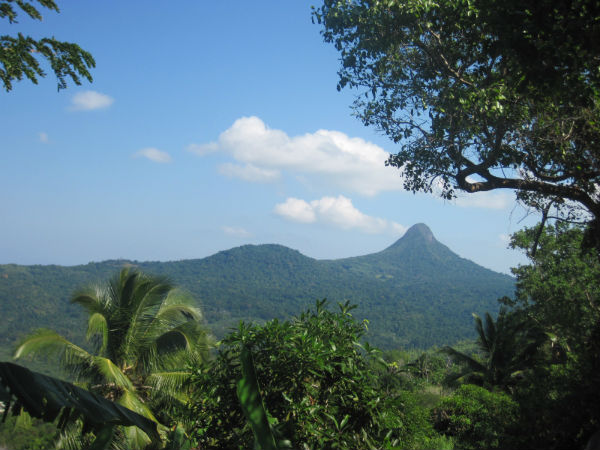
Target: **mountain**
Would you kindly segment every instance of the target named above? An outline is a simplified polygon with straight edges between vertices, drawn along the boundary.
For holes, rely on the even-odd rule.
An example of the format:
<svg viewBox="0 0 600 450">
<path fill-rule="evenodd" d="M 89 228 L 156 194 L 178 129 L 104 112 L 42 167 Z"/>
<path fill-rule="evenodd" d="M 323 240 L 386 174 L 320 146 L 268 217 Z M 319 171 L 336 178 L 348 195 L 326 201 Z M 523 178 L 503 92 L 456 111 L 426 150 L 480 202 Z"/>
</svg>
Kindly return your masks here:
<svg viewBox="0 0 600 450">
<path fill-rule="evenodd" d="M 222 336 L 240 320 L 263 321 L 276 317 L 286 318 L 314 305 L 315 299 L 328 298 L 332 304 L 347 300 L 359 306 L 352 313 L 359 320 L 368 319 L 368 341 L 383 348 L 406 347 L 424 347 L 447 344 L 473 336 L 472 312 L 497 311 L 497 299 L 514 292 L 514 279 L 484 268 L 453 253 L 449 248 L 437 241 L 426 224 L 417 224 L 410 228 L 404 236 L 383 251 L 367 255 L 334 260 L 317 260 L 280 245 L 247 245 L 220 252 L 207 258 L 170 262 L 143 262 L 119 260 L 69 267 L 0 265 L 0 316 L 4 318 L 0 325 L 0 347 L 6 353 L 18 337 L 37 327 L 51 327 L 78 341 L 82 340 L 85 326 L 83 313 L 67 301 L 73 291 L 84 284 L 102 282 L 126 265 L 134 266 L 145 272 L 166 275 L 176 284 L 193 295 L 205 312 L 207 323 L 218 337 Z"/>
</svg>

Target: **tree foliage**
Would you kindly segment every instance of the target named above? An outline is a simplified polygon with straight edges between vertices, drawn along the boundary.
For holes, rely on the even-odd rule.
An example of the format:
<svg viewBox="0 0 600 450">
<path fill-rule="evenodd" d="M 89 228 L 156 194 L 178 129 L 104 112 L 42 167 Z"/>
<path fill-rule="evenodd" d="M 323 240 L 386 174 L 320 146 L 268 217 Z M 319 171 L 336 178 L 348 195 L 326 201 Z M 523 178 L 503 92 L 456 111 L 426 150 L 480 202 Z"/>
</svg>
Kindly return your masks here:
<svg viewBox="0 0 600 450">
<path fill-rule="evenodd" d="M 442 345 L 473 337 L 471 313 L 495 312 L 498 307 L 496 299 L 514 293 L 514 278 L 485 269 L 455 254 L 434 239 L 430 242 L 409 239 L 405 236 L 385 251 L 370 255 L 338 260 L 315 260 L 285 247 L 274 245 L 245 246 L 221 252 L 204 259 L 170 262 L 108 261 L 77 266 L 32 266 L 0 265 L 0 314 L 11 318 L 0 322 L 0 353 L 33 327 L 54 328 L 73 343 L 82 346 L 85 340 L 85 329 L 80 325 L 85 316 L 79 307 L 69 302 L 71 294 L 77 287 L 108 278 L 123 266 L 132 265 L 147 273 L 168 276 L 176 285 L 189 292 L 200 305 L 213 333 L 221 339 L 241 320 L 264 322 L 273 318 L 286 319 L 311 306 L 314 299 L 326 297 L 334 301 L 349 300 L 358 306 L 354 314 L 370 319 L 369 341 L 381 348 L 413 347 L 426 348 L 434 344 Z"/>
<path fill-rule="evenodd" d="M 192 403 L 196 420 L 195 438 L 201 448 L 243 449 L 252 447 L 253 435 L 240 406 L 236 392 L 237 381 L 243 378 L 240 360 L 244 347 L 251 351 L 256 374 L 257 384 L 260 388 L 264 405 L 277 439 L 285 438 L 291 442 L 292 448 L 328 449 L 333 448 L 385 448 L 395 444 L 402 448 L 416 447 L 436 437 L 428 423 L 426 411 L 416 404 L 414 397 L 407 393 L 383 396 L 378 388 L 376 373 L 367 362 L 378 355 L 375 350 L 367 346 L 362 350 L 359 341 L 364 332 L 364 325 L 353 320 L 348 304 L 340 305 L 340 311 L 336 313 L 326 310 L 324 302 L 318 302 L 315 310 L 306 312 L 290 321 L 273 320 L 262 326 L 250 326 L 241 324 L 239 328 L 223 340 L 214 364 L 210 368 L 198 370 L 193 384 L 196 390 Z"/>
<path fill-rule="evenodd" d="M 476 192 L 507 188 L 516 190 L 519 198 L 527 204 L 542 210 L 553 204 L 561 217 L 594 219 L 592 234 L 600 235 L 600 155 L 597 146 L 600 136 L 600 88 L 599 63 L 600 7 L 593 0 L 580 0 L 571 2 L 498 0 L 429 1 L 325 0 L 322 6 L 314 11 L 314 18 L 322 24 L 324 41 L 334 44 L 341 56 L 338 88 L 358 88 L 362 94 L 354 104 L 356 114 L 367 125 L 375 126 L 400 145 L 399 151 L 390 157 L 387 164 L 401 169 L 406 190 L 434 192 L 445 198 L 453 198 L 457 191 Z"/>
<path fill-rule="evenodd" d="M 182 386 L 191 373 L 185 367 L 192 363 L 200 364 L 207 358 L 210 339 L 200 321 L 201 313 L 191 300 L 176 290 L 164 278 L 147 276 L 139 272 L 125 268 L 107 284 L 85 288 L 75 293 L 71 301 L 84 308 L 88 314 L 87 336 L 91 352 L 72 343 L 52 330 L 41 329 L 26 337 L 16 350 L 15 357 L 20 358 L 30 355 L 58 357 L 62 368 L 88 387 L 91 391 L 134 411 L 155 422 L 169 425 L 169 410 L 186 399 Z M 127 440 L 135 447 L 142 447 L 150 442 L 138 429 L 130 427 L 123 431 Z"/>
<path fill-rule="evenodd" d="M 27 412 L 23 412 L 19 415 L 6 417 L 5 421 L 0 424 L 0 445 L 4 448 L 15 450 L 38 450 L 53 449 L 55 441 L 59 431 L 55 425 L 32 417 Z"/>
<path fill-rule="evenodd" d="M 505 393 L 491 392 L 481 387 L 473 385 L 463 385 L 451 396 L 442 400 L 438 406 L 432 411 L 432 416 L 436 430 L 455 438 L 457 447 L 465 450 L 505 448 L 521 448 L 513 439 L 514 434 L 518 428 L 519 405 Z"/>
<path fill-rule="evenodd" d="M 13 87 L 13 82 L 27 78 L 36 85 L 40 76 L 45 78 L 46 74 L 39 59 L 46 60 L 57 77 L 59 90 L 67 87 L 67 79 L 71 79 L 75 84 L 80 85 L 82 77 L 91 82 L 92 78 L 89 69 L 95 67 L 95 61 L 91 54 L 76 44 L 57 40 L 53 37 L 37 39 L 17 33 L 17 35 L 0 35 L 0 79 L 6 92 L 10 91 Z M 42 16 L 35 2 L 48 10 L 59 12 L 59 8 L 54 0 L 1 0 L 0 5 L 0 18 L 7 19 L 10 25 L 18 23 L 17 18 L 20 11 L 35 20 L 42 20 Z"/>
<path fill-rule="evenodd" d="M 526 371 L 535 365 L 537 353 L 543 342 L 545 337 L 532 323 L 515 314 L 510 314 L 503 308 L 495 321 L 489 313 L 486 313 L 484 322 L 478 315 L 474 314 L 475 326 L 478 336 L 477 341 L 481 357 L 468 355 L 451 347 L 446 347 L 442 350 L 451 356 L 458 362 L 464 364 L 464 370 L 454 376 L 456 380 L 480 385 L 489 388 L 497 388 L 508 391 L 523 377 Z"/>
<path fill-rule="evenodd" d="M 546 225 L 542 230 L 540 225 L 514 233 L 510 247 L 522 250 L 531 260 L 530 264 L 521 265 L 512 270 L 517 279 L 516 300 L 509 303 L 516 308 L 524 311 L 536 322 L 541 325 L 554 336 L 556 345 L 562 345 L 572 351 L 579 352 L 590 343 L 594 328 L 600 325 L 600 263 L 594 253 L 580 249 L 585 234 L 583 228 L 560 223 Z M 536 248 L 534 253 L 531 248 Z"/>
<path fill-rule="evenodd" d="M 531 263 L 513 269 L 517 279 L 517 297 L 511 304 L 516 311 L 527 316 L 552 337 L 548 351 L 546 364 L 535 366 L 534 376 L 515 391 L 515 398 L 520 403 L 523 422 L 528 424 L 528 429 L 518 439 L 523 448 L 553 449 L 582 447 L 589 437 L 597 430 L 600 423 L 598 386 L 600 381 L 600 265 L 595 253 L 580 249 L 584 234 L 583 228 L 560 223 L 526 229 L 515 234 L 512 239 L 512 246 L 526 251 Z M 531 250 L 536 239 L 538 243 L 535 253 Z"/>
</svg>

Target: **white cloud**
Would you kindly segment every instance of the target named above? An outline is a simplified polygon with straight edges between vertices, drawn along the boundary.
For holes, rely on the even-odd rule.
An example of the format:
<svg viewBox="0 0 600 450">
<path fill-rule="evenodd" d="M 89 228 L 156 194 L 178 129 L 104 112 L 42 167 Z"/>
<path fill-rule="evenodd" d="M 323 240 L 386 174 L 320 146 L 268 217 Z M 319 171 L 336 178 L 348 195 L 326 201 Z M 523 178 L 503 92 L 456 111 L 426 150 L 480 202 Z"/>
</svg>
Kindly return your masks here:
<svg viewBox="0 0 600 450">
<path fill-rule="evenodd" d="M 234 124 L 220 135 L 217 142 L 200 145 L 194 144 L 188 146 L 188 150 L 201 155 L 216 151 L 230 155 L 238 164 L 236 168 L 232 165 L 221 167 L 221 173 L 251 181 L 274 181 L 282 170 L 309 178 L 313 176 L 347 190 L 370 196 L 383 191 L 402 190 L 402 181 L 399 170 L 383 165 L 389 155 L 383 148 L 359 138 L 352 138 L 340 132 L 327 130 L 320 130 L 314 133 L 291 137 L 283 131 L 268 128 L 262 120 L 257 117 L 246 117 L 236 120 Z M 265 176 L 256 176 L 257 173 L 269 174 Z"/>
<path fill-rule="evenodd" d="M 73 110 L 80 110 L 87 111 L 101 109 L 109 107 L 114 101 L 114 99 L 107 95 L 94 91 L 89 90 L 77 93 L 72 97 L 71 108 Z"/>
<path fill-rule="evenodd" d="M 251 233 L 244 229 L 245 228 L 239 227 L 223 226 L 222 229 L 224 233 L 230 236 L 237 237 L 245 238 L 251 236 Z"/>
<path fill-rule="evenodd" d="M 48 134 L 44 132 L 40 132 L 39 135 L 39 141 L 42 143 L 47 143 L 49 142 L 49 138 Z"/>
<path fill-rule="evenodd" d="M 247 164 L 243 166 L 230 163 L 226 163 L 219 166 L 219 172 L 226 176 L 239 178 L 246 181 L 255 182 L 271 182 L 277 180 L 280 176 L 280 172 L 276 170 L 258 167 L 251 164 Z"/>
<path fill-rule="evenodd" d="M 303 223 L 311 223 L 316 221 L 316 214 L 312 206 L 307 202 L 301 199 L 293 198 L 288 198 L 284 203 L 278 204 L 274 207 L 274 212 L 288 220 Z"/>
<path fill-rule="evenodd" d="M 137 158 L 142 157 L 146 158 L 154 162 L 161 163 L 167 163 L 171 162 L 171 157 L 168 153 L 155 148 L 145 148 L 132 155 Z"/>
<path fill-rule="evenodd" d="M 310 223 L 321 222 L 343 230 L 354 229 L 371 234 L 380 234 L 385 233 L 399 235 L 406 231 L 406 227 L 395 222 L 391 222 L 384 219 L 366 215 L 354 207 L 350 199 L 341 195 L 337 197 L 324 197 L 318 200 L 314 200 L 309 203 L 301 199 L 289 198 L 284 202 L 275 206 L 274 212 L 288 220 L 303 223 Z"/>
</svg>

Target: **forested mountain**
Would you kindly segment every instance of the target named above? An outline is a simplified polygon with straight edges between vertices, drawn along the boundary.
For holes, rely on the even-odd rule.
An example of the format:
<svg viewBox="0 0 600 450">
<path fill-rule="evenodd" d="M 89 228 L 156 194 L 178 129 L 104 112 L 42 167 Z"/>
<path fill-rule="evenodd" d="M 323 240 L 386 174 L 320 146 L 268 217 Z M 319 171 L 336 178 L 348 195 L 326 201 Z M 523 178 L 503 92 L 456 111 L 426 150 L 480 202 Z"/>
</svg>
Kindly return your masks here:
<svg viewBox="0 0 600 450">
<path fill-rule="evenodd" d="M 144 272 L 166 275 L 178 286 L 191 293 L 205 312 L 207 323 L 216 335 L 220 336 L 240 320 L 264 321 L 274 317 L 289 317 L 314 304 L 316 299 L 327 298 L 332 302 L 349 300 L 359 306 L 353 313 L 356 319 L 369 319 L 368 341 L 385 348 L 402 346 L 419 347 L 450 343 L 473 336 L 472 312 L 497 311 L 497 298 L 514 293 L 514 281 L 511 277 L 491 271 L 460 257 L 436 240 L 426 225 L 419 223 L 408 230 L 402 238 L 383 251 L 363 256 L 334 260 L 317 260 L 280 245 L 247 245 L 220 252 L 207 258 L 172 262 L 107 261 L 72 267 L 0 265 L 0 344 L 5 356 L 16 339 L 36 327 L 50 327 L 79 342 L 83 336 L 83 316 L 77 307 L 70 304 L 68 300 L 75 289 L 84 285 L 105 280 L 126 265 L 134 265 Z"/>
</svg>

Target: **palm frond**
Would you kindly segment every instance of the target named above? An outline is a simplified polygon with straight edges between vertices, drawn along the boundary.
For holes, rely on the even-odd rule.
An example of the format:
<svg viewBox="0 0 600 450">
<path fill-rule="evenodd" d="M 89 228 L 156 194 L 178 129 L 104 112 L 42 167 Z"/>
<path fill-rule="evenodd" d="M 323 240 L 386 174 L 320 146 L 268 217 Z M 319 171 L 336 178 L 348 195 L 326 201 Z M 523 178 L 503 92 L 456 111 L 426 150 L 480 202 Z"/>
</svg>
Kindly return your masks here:
<svg viewBox="0 0 600 450">
<path fill-rule="evenodd" d="M 15 359 L 31 356 L 55 357 L 59 359 L 63 368 L 72 373 L 78 375 L 91 365 L 93 356 L 83 349 L 64 338 L 53 330 L 43 329 L 39 329 L 21 341 L 14 354 Z"/>
<path fill-rule="evenodd" d="M 201 309 L 195 306 L 195 301 L 186 293 L 178 289 L 173 289 L 168 295 L 162 305 L 160 315 L 164 308 L 165 309 L 175 305 L 181 307 L 181 311 L 184 315 L 189 316 L 188 319 L 192 319 L 197 321 L 201 321 L 203 317 Z"/>
<path fill-rule="evenodd" d="M 154 389 L 158 391 L 162 394 L 165 394 L 176 399 L 181 402 L 185 402 L 188 398 L 183 388 L 187 383 L 192 375 L 192 371 L 181 370 L 179 371 L 172 371 L 154 372 L 146 379 L 146 383 Z"/>
<path fill-rule="evenodd" d="M 475 324 L 475 328 L 478 335 L 478 341 L 477 339 L 478 346 L 482 352 L 487 352 L 491 345 L 488 341 L 486 334 L 481 317 L 474 313 L 472 315 L 474 319 Z"/>
<path fill-rule="evenodd" d="M 89 286 L 91 287 L 82 288 L 75 292 L 71 299 L 71 303 L 76 304 L 82 307 L 91 315 L 98 313 L 108 316 L 114 307 L 113 302 L 107 290 L 101 286 Z"/>
<path fill-rule="evenodd" d="M 133 449 L 143 449 L 147 447 L 151 442 L 150 438 L 146 435 L 143 431 L 136 427 L 123 427 L 122 431 L 124 435 L 126 441 L 128 445 L 127 447 Z"/>
<path fill-rule="evenodd" d="M 185 299 L 185 297 L 177 296 L 173 297 L 169 296 L 172 301 L 163 303 L 155 317 L 163 324 L 168 326 L 171 324 L 178 324 L 187 321 L 193 321 L 200 322 L 203 316 L 201 310 Z"/>
<path fill-rule="evenodd" d="M 135 286 L 138 279 L 141 274 L 138 272 L 129 268 L 124 268 L 112 281 L 110 284 L 111 291 L 119 307 L 128 310 L 130 309 L 130 303 L 133 297 L 133 293 L 135 290 Z"/>
<path fill-rule="evenodd" d="M 101 339 L 101 345 L 98 351 L 102 356 L 104 354 L 108 345 L 109 334 L 108 333 L 108 324 L 106 318 L 106 316 L 100 313 L 96 312 L 91 315 L 88 321 L 88 329 L 86 334 L 86 338 L 89 342 L 95 335 L 100 335 Z"/>
<path fill-rule="evenodd" d="M 201 315 L 198 309 L 192 306 L 184 304 L 172 304 L 167 306 L 163 306 L 156 316 L 148 325 L 143 334 L 138 335 L 138 341 L 147 343 L 148 345 L 152 345 L 164 335 L 172 331 L 175 331 L 190 324 L 194 327 L 201 327 L 198 319 Z M 192 333 L 192 335 L 200 333 L 199 331 Z M 183 337 L 187 338 L 189 331 Z"/>
<path fill-rule="evenodd" d="M 140 400 L 140 399 L 133 390 L 128 389 L 124 389 L 122 394 L 117 403 L 137 413 L 138 414 L 147 418 L 158 424 L 158 421 L 148 406 Z"/>
<path fill-rule="evenodd" d="M 159 337 L 156 341 L 156 355 L 162 361 L 168 362 L 171 355 L 175 356 L 175 361 L 179 361 L 182 357 L 187 359 L 188 362 L 203 363 L 207 362 L 210 356 L 210 349 L 214 347 L 214 339 L 210 336 L 202 325 L 196 322 L 190 321 L 175 328 Z M 167 367 L 163 364 L 160 365 Z"/>
<path fill-rule="evenodd" d="M 458 362 L 466 364 L 469 369 L 474 372 L 478 372 L 479 371 L 483 372 L 486 368 L 484 364 L 470 356 L 455 349 L 451 347 L 447 346 L 443 348 L 442 347 L 441 351 L 455 358 Z"/>
<path fill-rule="evenodd" d="M 487 350 L 489 352 L 493 352 L 495 348 L 498 341 L 498 336 L 496 324 L 493 319 L 489 312 L 486 312 L 485 317 L 485 331 Z M 501 325 L 502 318 L 498 318 Z"/>
<path fill-rule="evenodd" d="M 162 278 L 154 277 L 143 277 L 138 274 L 137 282 L 135 285 L 131 294 L 132 296 L 127 302 L 128 307 L 127 314 L 129 323 L 127 329 L 123 342 L 123 350 L 125 354 L 131 354 L 132 347 L 139 346 L 139 342 L 144 342 L 144 336 L 147 332 L 148 327 L 152 325 L 161 306 L 168 295 L 169 291 L 173 289 L 172 285 Z"/>
<path fill-rule="evenodd" d="M 82 432 L 82 427 L 83 423 L 80 421 L 77 423 L 73 423 L 63 429 L 60 434 L 54 445 L 57 450 L 80 450 L 83 448 L 89 447 L 91 440 L 89 436 L 85 436 Z"/>
<path fill-rule="evenodd" d="M 110 359 L 98 356 L 92 356 L 92 362 L 93 366 L 102 376 L 105 382 L 113 384 L 121 388 L 129 389 L 133 389 L 133 384 L 129 378 L 122 372 L 120 368 L 113 363 Z"/>
</svg>

